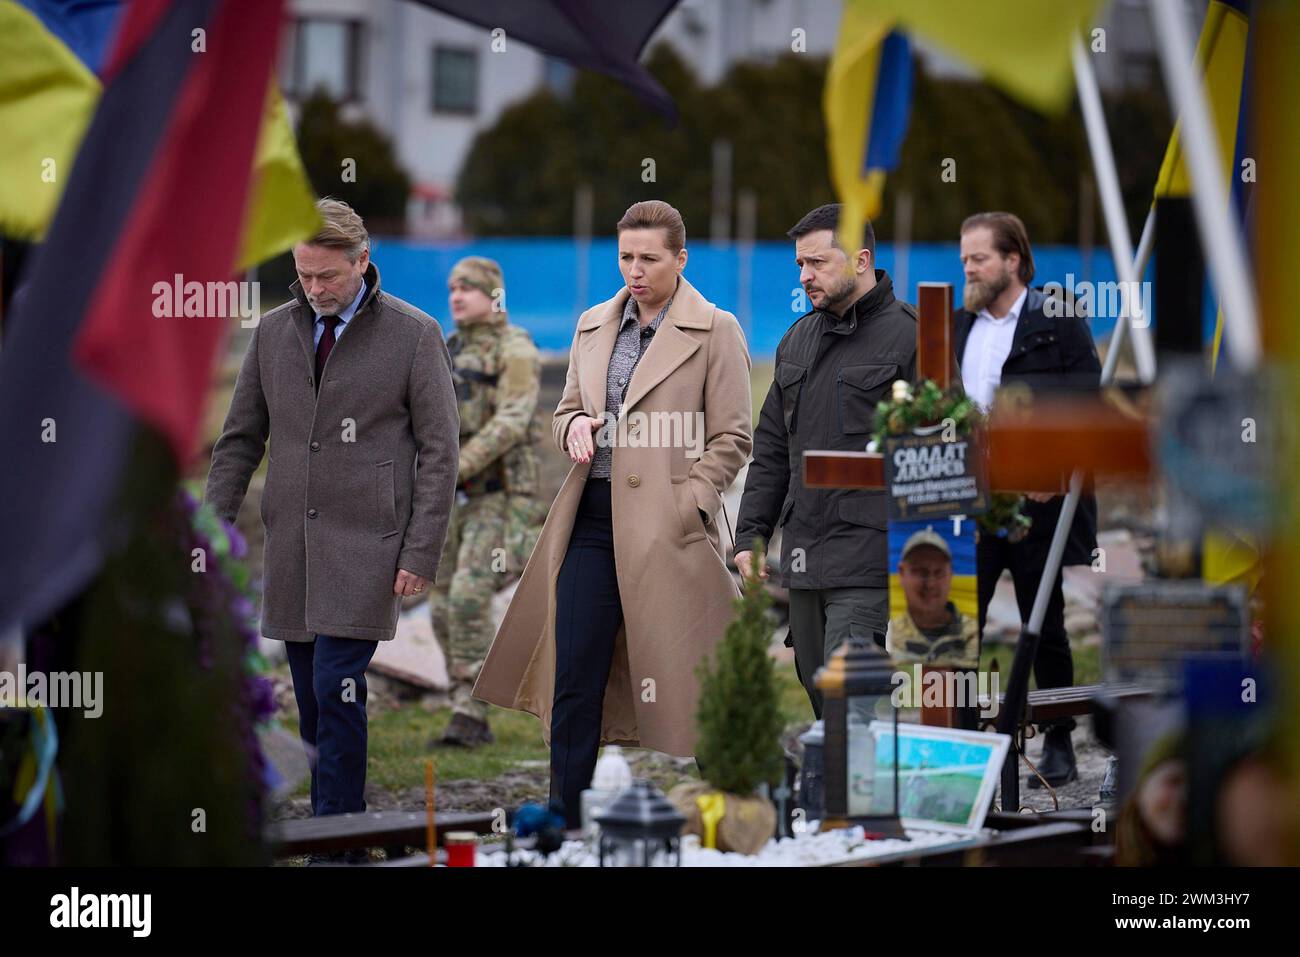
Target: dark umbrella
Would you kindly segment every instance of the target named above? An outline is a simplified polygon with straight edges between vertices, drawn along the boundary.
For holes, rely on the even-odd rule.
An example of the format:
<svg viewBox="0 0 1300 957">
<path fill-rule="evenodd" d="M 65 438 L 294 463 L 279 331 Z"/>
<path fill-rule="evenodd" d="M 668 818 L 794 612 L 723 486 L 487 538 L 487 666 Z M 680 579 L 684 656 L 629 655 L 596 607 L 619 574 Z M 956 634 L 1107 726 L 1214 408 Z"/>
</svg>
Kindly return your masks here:
<svg viewBox="0 0 1300 957">
<path fill-rule="evenodd" d="M 611 3 L 607 0 L 531 0 L 525 4 L 514 0 L 412 0 L 487 29 L 503 28 L 506 36 L 580 67 L 609 75 L 628 87 L 644 104 L 663 114 L 672 126 L 677 122 L 677 109 L 670 95 L 638 60 L 651 35 L 679 0 L 640 0 L 636 3 Z"/>
</svg>

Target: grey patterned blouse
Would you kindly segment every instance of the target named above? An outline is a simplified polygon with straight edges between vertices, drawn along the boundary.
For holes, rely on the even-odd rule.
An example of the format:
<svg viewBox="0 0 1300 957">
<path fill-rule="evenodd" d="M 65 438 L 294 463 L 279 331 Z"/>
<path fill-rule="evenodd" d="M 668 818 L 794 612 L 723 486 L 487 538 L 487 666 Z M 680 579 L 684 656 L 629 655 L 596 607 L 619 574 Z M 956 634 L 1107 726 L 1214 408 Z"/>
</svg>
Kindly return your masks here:
<svg viewBox="0 0 1300 957">
<path fill-rule="evenodd" d="M 639 308 L 635 299 L 629 295 L 622 317 L 615 345 L 608 365 L 605 406 L 607 412 L 616 415 L 620 412 L 633 372 L 649 345 L 672 303 L 672 296 L 648 326 L 641 328 L 639 324 Z M 596 441 L 589 478 L 610 478 L 612 469 L 612 446 Z"/>
</svg>

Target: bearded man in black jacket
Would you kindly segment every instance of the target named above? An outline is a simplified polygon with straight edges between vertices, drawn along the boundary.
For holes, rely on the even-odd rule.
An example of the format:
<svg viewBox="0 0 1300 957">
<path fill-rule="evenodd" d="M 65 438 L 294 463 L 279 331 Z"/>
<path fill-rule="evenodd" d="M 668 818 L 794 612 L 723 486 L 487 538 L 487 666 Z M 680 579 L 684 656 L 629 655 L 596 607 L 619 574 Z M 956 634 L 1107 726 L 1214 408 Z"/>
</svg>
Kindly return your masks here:
<svg viewBox="0 0 1300 957">
<path fill-rule="evenodd" d="M 961 257 L 966 281 L 962 309 L 955 313 L 953 343 L 966 392 L 984 408 L 991 406 L 996 389 L 1016 382 L 1035 392 L 1095 391 L 1099 385 L 1101 366 L 1087 321 L 1061 300 L 1029 287 L 1035 273 L 1032 253 L 1023 222 L 1012 213 L 990 212 L 968 216 L 961 228 Z M 1024 507 L 1033 524 L 1021 541 L 981 533 L 976 550 L 981 634 L 996 584 L 1004 569 L 1011 572 L 1022 622 L 1028 622 L 1064 497 L 1059 495 L 1033 493 Z M 1071 686 L 1074 682 L 1072 656 L 1065 627 L 1062 576 L 1058 570 L 1048 605 L 1033 670 L 1039 689 Z M 1068 717 L 1044 723 L 1044 754 L 1037 770 L 1054 788 L 1078 777 L 1071 735 L 1075 720 Z M 1092 495 L 1082 496 L 1071 528 L 1062 565 L 1091 564 L 1096 546 L 1096 501 Z M 1030 776 L 1028 787 L 1040 787 L 1039 778 Z"/>
</svg>

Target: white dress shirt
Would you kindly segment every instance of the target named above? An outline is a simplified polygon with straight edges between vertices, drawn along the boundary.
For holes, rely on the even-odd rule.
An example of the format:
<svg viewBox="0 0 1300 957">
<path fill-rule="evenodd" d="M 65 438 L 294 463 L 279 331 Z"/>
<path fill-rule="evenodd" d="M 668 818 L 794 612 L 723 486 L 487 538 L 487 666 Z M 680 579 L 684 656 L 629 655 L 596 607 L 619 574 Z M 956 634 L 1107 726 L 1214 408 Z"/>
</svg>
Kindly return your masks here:
<svg viewBox="0 0 1300 957">
<path fill-rule="evenodd" d="M 1027 297 L 1027 287 L 1021 293 L 1005 317 L 995 318 L 986 308 L 977 313 L 968 337 L 961 364 L 961 375 L 966 392 L 985 411 L 991 406 L 994 393 L 1000 383 L 1003 366 L 1010 352 L 1019 316 Z"/>
</svg>

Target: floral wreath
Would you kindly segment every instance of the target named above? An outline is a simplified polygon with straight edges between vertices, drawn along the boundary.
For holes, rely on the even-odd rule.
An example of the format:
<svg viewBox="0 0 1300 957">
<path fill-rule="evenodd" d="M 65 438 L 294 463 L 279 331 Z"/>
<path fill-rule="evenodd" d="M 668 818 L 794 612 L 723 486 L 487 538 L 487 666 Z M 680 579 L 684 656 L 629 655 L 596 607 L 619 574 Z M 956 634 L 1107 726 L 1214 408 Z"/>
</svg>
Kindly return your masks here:
<svg viewBox="0 0 1300 957">
<path fill-rule="evenodd" d="M 987 419 L 976 404 L 959 385 L 943 389 L 930 379 L 925 380 L 915 388 L 905 380 L 894 381 L 890 399 L 878 402 L 875 417 L 876 429 L 867 448 L 871 452 L 881 451 L 888 437 L 931 432 L 940 424 L 947 426 L 949 419 L 958 436 L 968 435 Z M 992 492 L 987 510 L 977 517 L 977 526 L 981 532 L 1007 538 L 1011 542 L 1019 541 L 1028 533 L 1032 520 L 1022 512 L 1023 497 L 1017 494 Z"/>
</svg>

